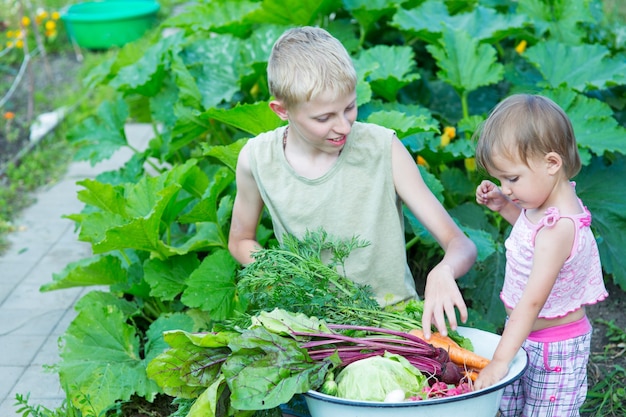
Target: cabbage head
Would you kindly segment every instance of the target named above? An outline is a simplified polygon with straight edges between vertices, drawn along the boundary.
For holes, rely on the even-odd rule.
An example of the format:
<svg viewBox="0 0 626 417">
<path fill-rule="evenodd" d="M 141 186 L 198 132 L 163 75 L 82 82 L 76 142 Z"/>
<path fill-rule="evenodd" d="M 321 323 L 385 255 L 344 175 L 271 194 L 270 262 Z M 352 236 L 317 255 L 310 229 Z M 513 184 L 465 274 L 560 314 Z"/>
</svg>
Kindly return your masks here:
<svg viewBox="0 0 626 417">
<path fill-rule="evenodd" d="M 427 383 L 427 378 L 405 358 L 399 355 L 386 353 L 382 356 L 375 356 L 363 359 L 349 364 L 338 374 L 336 379 L 338 391 L 337 396 L 343 398 L 362 401 L 384 401 L 387 394 L 391 391 L 399 389 L 405 391 L 405 398 L 419 394 Z"/>
</svg>

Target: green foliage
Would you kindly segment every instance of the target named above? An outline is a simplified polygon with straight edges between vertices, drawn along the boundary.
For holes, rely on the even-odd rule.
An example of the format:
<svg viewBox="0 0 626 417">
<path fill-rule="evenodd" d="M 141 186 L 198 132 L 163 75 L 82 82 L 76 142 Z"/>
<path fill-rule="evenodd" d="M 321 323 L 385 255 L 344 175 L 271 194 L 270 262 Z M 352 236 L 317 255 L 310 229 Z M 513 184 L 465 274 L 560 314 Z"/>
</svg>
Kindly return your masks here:
<svg viewBox="0 0 626 417">
<path fill-rule="evenodd" d="M 109 285 L 110 296 L 92 295 L 77 307 L 80 313 L 65 334 L 59 373 L 73 405 L 86 414 L 102 415 L 116 403 L 137 394 L 151 399 L 160 391 L 145 373 L 146 359 L 167 348 L 158 339 L 159 331 L 180 329 L 189 332 L 211 330 L 216 320 L 239 317 L 249 306 L 250 299 L 241 299 L 237 285 L 238 266 L 227 251 L 227 238 L 235 190 L 234 171 L 239 151 L 247 139 L 284 123 L 270 111 L 265 66 L 273 43 L 288 25 L 320 24 L 341 39 L 354 57 L 358 75 L 359 118 L 393 128 L 411 153 L 426 161 L 420 168 L 430 188 L 479 248 L 479 261 L 459 283 L 471 308 L 471 325 L 493 331 L 501 326 L 505 315 L 498 297 L 504 266 L 503 244 L 509 226 L 474 203 L 474 190 L 483 173 L 474 171 L 472 134 L 491 108 L 506 95 L 520 91 L 540 92 L 553 98 L 572 118 L 585 167 L 576 178 L 580 195 L 592 212 L 606 275 L 626 290 L 626 272 L 618 248 L 624 248 L 626 196 L 615 192 L 615 178 L 624 177 L 625 131 L 619 115 L 626 104 L 624 93 L 624 43 L 603 26 L 605 19 L 589 10 L 598 2 L 583 0 L 554 0 L 550 9 L 536 1 L 415 2 L 403 3 L 391 0 L 334 2 L 265 0 L 260 2 L 223 0 L 193 3 L 180 14 L 169 18 L 161 26 L 179 30 L 169 37 L 155 37 L 124 47 L 86 76 L 85 85 L 112 92 L 112 97 L 86 115 L 70 134 L 71 142 L 81 145 L 77 157 L 95 163 L 124 147 L 134 155 L 122 169 L 79 182 L 84 211 L 67 215 L 79 227 L 80 239 L 92 245 L 94 256 L 69 265 L 41 290 L 91 285 Z M 414 217 L 407 213 L 407 249 L 418 283 L 441 255 L 441 249 Z M 198 399 L 189 415 L 199 415 L 208 402 L 216 406 L 225 390 L 223 380 L 201 390 L 203 373 L 189 371 L 189 381 L 169 381 L 172 395 Z M 146 149 L 133 149 L 123 129 L 128 119 L 152 123 L 155 135 Z M 268 217 L 262 218 L 258 238 L 263 245 L 273 240 Z M 168 343 L 195 344 L 179 334 L 165 333 Z M 445 127 L 455 127 L 456 134 L 448 145 L 441 137 Z M 110 347 L 91 363 L 83 363 L 103 346 Z M 103 387 L 104 378 L 115 378 L 117 382 Z M 515 49 L 523 40 L 529 44 L 525 51 Z M 170 363 L 182 365 L 183 358 L 173 356 Z M 185 355 L 199 354 L 192 349 Z"/>
</svg>

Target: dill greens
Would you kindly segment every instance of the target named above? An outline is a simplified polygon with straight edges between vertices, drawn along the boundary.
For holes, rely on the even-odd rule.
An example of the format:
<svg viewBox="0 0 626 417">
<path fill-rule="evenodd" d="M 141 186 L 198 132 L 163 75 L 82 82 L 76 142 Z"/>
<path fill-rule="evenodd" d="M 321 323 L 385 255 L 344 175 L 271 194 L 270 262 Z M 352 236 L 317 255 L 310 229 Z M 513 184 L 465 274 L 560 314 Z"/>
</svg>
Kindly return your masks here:
<svg viewBox="0 0 626 417">
<path fill-rule="evenodd" d="M 357 308 L 367 310 L 381 310 L 370 287 L 355 283 L 345 276 L 344 269 L 345 260 L 352 250 L 366 246 L 370 243 L 354 237 L 349 240 L 336 239 L 321 229 L 313 232 L 309 231 L 300 239 L 287 234 L 279 247 L 258 250 L 253 256 L 255 260 L 240 271 L 237 284 L 238 295 L 249 302 L 248 312 L 254 314 L 259 311 L 267 311 L 278 308 L 301 313 L 334 322 L 339 318 L 344 319 L 349 312 L 342 310 Z"/>
</svg>

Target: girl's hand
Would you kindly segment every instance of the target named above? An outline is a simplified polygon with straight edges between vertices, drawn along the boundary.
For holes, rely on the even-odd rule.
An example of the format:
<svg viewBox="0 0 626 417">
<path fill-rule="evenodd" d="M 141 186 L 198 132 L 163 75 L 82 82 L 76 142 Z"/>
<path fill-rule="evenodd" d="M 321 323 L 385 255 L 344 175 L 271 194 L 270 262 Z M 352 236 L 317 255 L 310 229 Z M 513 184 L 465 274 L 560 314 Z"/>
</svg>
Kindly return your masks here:
<svg viewBox="0 0 626 417">
<path fill-rule="evenodd" d="M 476 380 L 473 385 L 475 391 L 476 390 L 486 388 L 495 384 L 504 378 L 508 372 L 510 366 L 505 362 L 492 360 L 487 366 L 480 371 Z"/>
<path fill-rule="evenodd" d="M 489 180 L 483 180 L 477 188 L 476 191 L 476 201 L 478 204 L 486 206 L 493 211 L 500 212 L 510 201 L 502 192 L 498 186 Z"/>
</svg>

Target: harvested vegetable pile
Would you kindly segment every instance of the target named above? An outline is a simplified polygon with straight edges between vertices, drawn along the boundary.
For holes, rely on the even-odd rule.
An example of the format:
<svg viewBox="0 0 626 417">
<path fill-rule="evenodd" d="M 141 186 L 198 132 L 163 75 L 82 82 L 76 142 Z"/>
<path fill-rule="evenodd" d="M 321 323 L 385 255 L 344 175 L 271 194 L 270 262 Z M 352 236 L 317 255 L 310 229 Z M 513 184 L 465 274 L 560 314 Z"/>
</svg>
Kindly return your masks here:
<svg viewBox="0 0 626 417">
<path fill-rule="evenodd" d="M 276 410 L 272 415 L 281 416 L 279 406 L 290 401 L 295 395 L 314 390 L 353 399 L 386 400 L 388 396 L 396 400 L 422 400 L 434 397 L 453 395 L 468 391 L 475 369 L 464 362 L 455 363 L 448 353 L 450 346 L 471 353 L 471 343 L 456 332 L 449 332 L 454 339 L 447 339 L 447 348 L 434 346 L 410 331 L 421 328 L 422 302 L 414 300 L 391 308 L 380 308 L 367 287 L 360 287 L 338 272 L 351 249 L 365 244 L 354 239 L 350 242 L 336 242 L 322 232 L 308 234 L 301 241 L 288 237 L 280 248 L 260 250 L 255 256 L 255 262 L 242 270 L 238 285 L 239 296 L 246 301 L 249 309 L 236 320 L 216 323 L 211 333 L 189 333 L 181 330 L 166 332 L 163 338 L 172 347 L 151 361 L 147 369 L 148 375 L 160 385 L 166 394 L 182 398 L 197 399 L 187 417 L 228 416 L 246 410 Z M 371 369 L 375 360 L 377 375 L 378 384 L 359 384 L 363 369 Z"/>
</svg>

